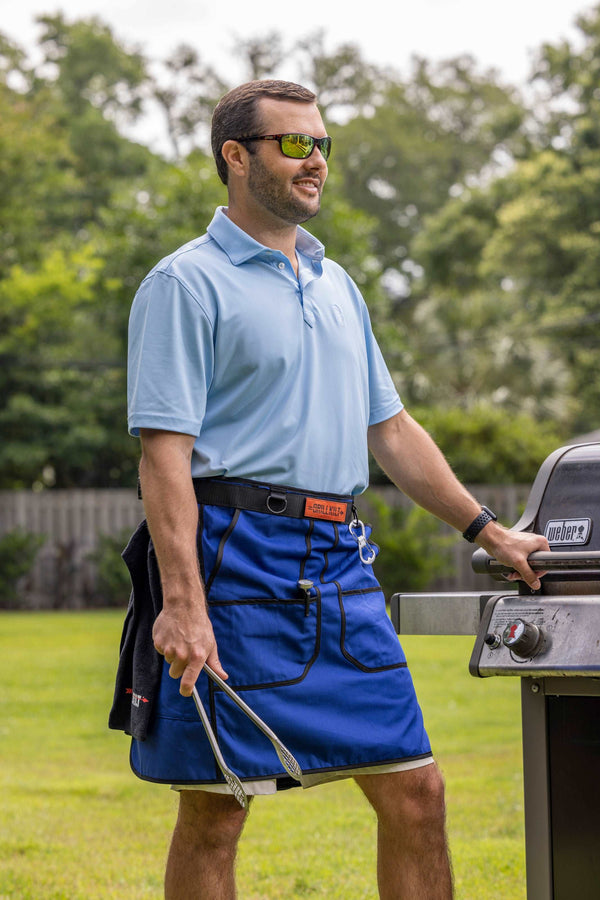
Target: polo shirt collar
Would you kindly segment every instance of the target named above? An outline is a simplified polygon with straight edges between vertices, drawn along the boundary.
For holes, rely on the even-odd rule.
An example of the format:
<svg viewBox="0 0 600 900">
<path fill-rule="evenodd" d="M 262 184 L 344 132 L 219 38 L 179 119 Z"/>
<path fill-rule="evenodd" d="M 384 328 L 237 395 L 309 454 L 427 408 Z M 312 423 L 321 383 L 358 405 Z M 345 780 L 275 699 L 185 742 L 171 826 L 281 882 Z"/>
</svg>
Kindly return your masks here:
<svg viewBox="0 0 600 900">
<path fill-rule="evenodd" d="M 228 256 L 233 265 L 239 265 L 263 254 L 270 249 L 257 241 L 231 221 L 226 214 L 226 207 L 218 207 L 207 231 L 210 236 Z M 312 261 L 317 264 L 323 260 L 325 251 L 324 245 L 302 227 L 297 227 L 296 250 Z"/>
</svg>

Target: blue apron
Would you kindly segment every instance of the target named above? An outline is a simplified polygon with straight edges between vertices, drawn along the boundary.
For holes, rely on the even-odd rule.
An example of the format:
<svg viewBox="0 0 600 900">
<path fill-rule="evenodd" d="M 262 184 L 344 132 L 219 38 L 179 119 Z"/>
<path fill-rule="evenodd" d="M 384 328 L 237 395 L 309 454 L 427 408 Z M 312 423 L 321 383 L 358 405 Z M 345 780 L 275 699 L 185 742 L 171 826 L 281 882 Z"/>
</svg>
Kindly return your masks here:
<svg viewBox="0 0 600 900">
<path fill-rule="evenodd" d="M 287 745 L 306 774 L 342 775 L 344 769 L 420 760 L 432 753 L 404 654 L 386 611 L 384 595 L 371 566 L 362 561 L 357 543 L 347 523 L 281 516 L 246 510 L 199 504 L 198 553 L 220 660 L 229 677 L 228 682 Z M 168 675 L 169 666 L 164 662 L 151 725 L 145 740 L 132 739 L 130 760 L 135 774 L 146 780 L 184 785 L 223 783 L 192 699 L 179 695 L 179 682 Z M 292 786 L 271 744 L 229 698 L 202 673 L 196 683 L 226 761 L 242 780 L 277 779 L 280 788 Z M 314 582 L 309 592 L 298 588 L 300 579 Z"/>
</svg>

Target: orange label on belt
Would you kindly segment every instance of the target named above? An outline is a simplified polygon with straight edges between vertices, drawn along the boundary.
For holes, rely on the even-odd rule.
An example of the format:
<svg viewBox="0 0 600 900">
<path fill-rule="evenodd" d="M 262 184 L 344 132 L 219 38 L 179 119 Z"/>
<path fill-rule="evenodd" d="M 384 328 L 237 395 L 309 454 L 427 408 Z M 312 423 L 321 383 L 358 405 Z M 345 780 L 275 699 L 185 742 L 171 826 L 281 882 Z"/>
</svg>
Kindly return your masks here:
<svg viewBox="0 0 600 900">
<path fill-rule="evenodd" d="M 347 504 L 319 498 L 310 498 L 306 498 L 304 516 L 309 517 L 332 521 L 345 521 L 347 510 Z"/>
</svg>

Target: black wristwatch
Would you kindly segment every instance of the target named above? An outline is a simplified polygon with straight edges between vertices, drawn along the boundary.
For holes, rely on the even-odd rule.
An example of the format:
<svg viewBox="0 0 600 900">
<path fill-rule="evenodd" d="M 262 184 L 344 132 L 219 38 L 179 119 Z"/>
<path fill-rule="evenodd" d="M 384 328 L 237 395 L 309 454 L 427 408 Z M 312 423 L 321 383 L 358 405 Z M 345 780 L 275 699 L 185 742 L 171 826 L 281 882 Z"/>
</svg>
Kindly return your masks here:
<svg viewBox="0 0 600 900">
<path fill-rule="evenodd" d="M 473 543 L 476 537 L 483 528 L 491 521 L 497 521 L 497 516 L 487 507 L 482 505 L 482 511 L 471 523 L 462 535 L 468 542 Z"/>
</svg>

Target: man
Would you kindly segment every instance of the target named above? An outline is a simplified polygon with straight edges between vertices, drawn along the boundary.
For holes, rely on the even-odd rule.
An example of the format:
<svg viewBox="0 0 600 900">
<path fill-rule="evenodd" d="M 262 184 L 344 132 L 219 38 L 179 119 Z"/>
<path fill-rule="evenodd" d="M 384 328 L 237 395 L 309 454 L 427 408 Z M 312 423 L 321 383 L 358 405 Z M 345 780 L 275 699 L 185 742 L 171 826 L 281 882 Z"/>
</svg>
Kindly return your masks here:
<svg viewBox="0 0 600 900">
<path fill-rule="evenodd" d="M 262 81 L 240 86 L 222 98 L 213 116 L 212 143 L 218 171 L 228 190 L 228 207 L 217 211 L 207 233 L 162 261 L 142 283 L 133 305 L 130 324 L 129 428 L 142 439 L 140 479 L 149 532 L 142 526 L 126 552 L 134 584 L 111 723 L 133 734 L 132 766 L 141 777 L 173 784 L 180 792 L 179 815 L 167 863 L 166 898 L 225 900 L 235 897 L 234 860 L 245 814 L 222 781 L 189 695 L 195 683 L 208 709 L 224 756 L 252 796 L 291 786 L 271 747 L 200 671 L 205 662 L 240 692 L 297 757 L 308 784 L 354 776 L 378 817 L 378 883 L 381 898 L 451 898 L 452 884 L 445 838 L 443 784 L 432 755 L 403 655 L 370 564 L 375 552 L 362 529 L 352 499 L 368 485 L 367 444 L 391 479 L 416 502 L 469 536 L 516 570 L 534 589 L 540 584 L 526 562 L 531 551 L 548 548 L 544 537 L 511 533 L 498 524 L 457 481 L 435 444 L 402 407 L 372 333 L 366 308 L 356 286 L 336 264 L 324 258 L 322 245 L 298 226 L 318 213 L 331 145 L 312 92 L 287 82 Z M 165 658 L 157 674 L 152 653 Z"/>
</svg>

